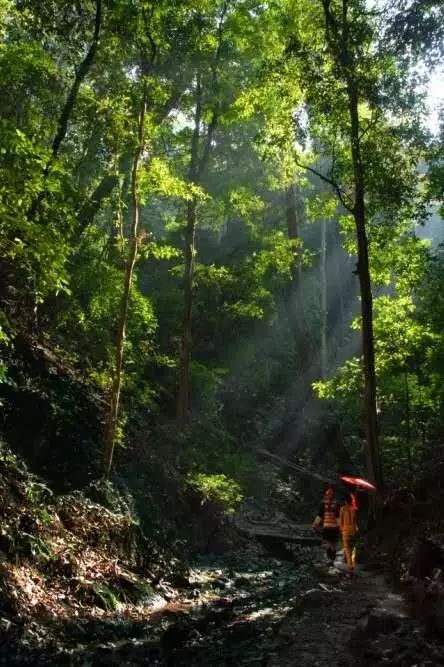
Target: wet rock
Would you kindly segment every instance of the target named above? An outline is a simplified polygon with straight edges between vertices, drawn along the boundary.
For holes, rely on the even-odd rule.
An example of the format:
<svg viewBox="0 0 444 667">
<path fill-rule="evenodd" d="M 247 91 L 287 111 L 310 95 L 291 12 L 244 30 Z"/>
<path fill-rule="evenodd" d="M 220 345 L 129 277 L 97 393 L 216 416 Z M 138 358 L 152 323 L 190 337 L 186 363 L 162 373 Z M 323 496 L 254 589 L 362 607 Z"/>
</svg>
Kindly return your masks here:
<svg viewBox="0 0 444 667">
<path fill-rule="evenodd" d="M 165 632 L 162 638 L 162 649 L 167 651 L 174 647 L 180 646 L 182 644 L 188 639 L 190 632 L 190 628 L 187 624 L 178 623 L 169 627 Z"/>
<path fill-rule="evenodd" d="M 192 585 L 188 577 L 184 573 L 180 572 L 175 572 L 169 577 L 169 581 L 174 588 L 182 588 L 186 589 L 188 588 L 192 588 Z"/>
<path fill-rule="evenodd" d="M 279 633 L 279 638 L 285 641 L 293 639 L 294 633 L 294 629 L 287 626 L 284 626 L 280 628 Z"/>
<path fill-rule="evenodd" d="M 234 583 L 237 588 L 247 587 L 251 585 L 251 583 L 248 577 L 242 576 L 236 578 Z"/>
<path fill-rule="evenodd" d="M 387 659 L 392 659 L 392 658 L 394 654 L 394 649 L 390 649 L 392 648 L 388 649 L 384 649 L 382 653 L 383 658 L 389 660 Z"/>
<path fill-rule="evenodd" d="M 0 631 L 8 632 L 11 629 L 12 623 L 9 619 L 5 618 L 1 617 L 3 618 L 0 618 Z"/>
<path fill-rule="evenodd" d="M 394 633 L 399 629 L 402 620 L 401 617 L 385 612 L 386 611 L 374 610 L 367 618 L 364 622 L 364 632 L 369 636 L 376 636 L 380 634 L 390 634 Z"/>
<path fill-rule="evenodd" d="M 417 540 L 411 559 L 409 570 L 409 575 L 419 579 L 423 579 L 431 575 L 432 572 L 444 564 L 444 555 L 440 545 L 428 539 Z"/>
<path fill-rule="evenodd" d="M 74 663 L 84 667 L 87 665 L 94 665 L 98 667 L 106 665 L 116 667 L 123 665 L 130 666 L 140 664 L 155 664 L 161 656 L 161 650 L 157 643 L 147 640 L 134 640 L 117 643 L 111 643 L 97 648 L 94 653 L 83 655 L 79 662 Z"/>
<path fill-rule="evenodd" d="M 229 583 L 228 579 L 224 577 L 218 577 L 214 579 L 213 579 L 212 583 L 215 588 L 223 589 L 227 587 Z"/>
<path fill-rule="evenodd" d="M 220 597 L 214 601 L 214 605 L 218 607 L 232 607 L 235 603 L 235 601 L 231 599 L 223 597 Z"/>
<path fill-rule="evenodd" d="M 426 625 L 427 629 L 443 638 L 444 636 L 444 597 L 439 597 L 437 598 L 433 597 L 426 602 L 424 614 L 426 621 Z"/>
<path fill-rule="evenodd" d="M 11 536 L 3 530 L 0 534 L 0 549 L 2 553 L 2 562 L 5 562 L 7 559 L 6 554 L 11 553 L 14 547 L 14 542 Z"/>
</svg>

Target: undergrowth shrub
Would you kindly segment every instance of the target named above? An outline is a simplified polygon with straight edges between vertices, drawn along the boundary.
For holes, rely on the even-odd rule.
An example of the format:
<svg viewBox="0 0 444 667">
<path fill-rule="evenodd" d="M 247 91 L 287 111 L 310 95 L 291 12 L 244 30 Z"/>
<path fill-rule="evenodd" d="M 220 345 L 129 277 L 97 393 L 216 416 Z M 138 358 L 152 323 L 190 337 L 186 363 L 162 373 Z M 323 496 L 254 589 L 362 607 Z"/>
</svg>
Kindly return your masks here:
<svg viewBox="0 0 444 667">
<path fill-rule="evenodd" d="M 244 499 L 240 485 L 236 481 L 224 474 L 220 474 L 190 473 L 187 478 L 187 483 L 196 489 L 207 499 L 222 505 L 226 514 L 234 514 L 239 505 Z"/>
</svg>

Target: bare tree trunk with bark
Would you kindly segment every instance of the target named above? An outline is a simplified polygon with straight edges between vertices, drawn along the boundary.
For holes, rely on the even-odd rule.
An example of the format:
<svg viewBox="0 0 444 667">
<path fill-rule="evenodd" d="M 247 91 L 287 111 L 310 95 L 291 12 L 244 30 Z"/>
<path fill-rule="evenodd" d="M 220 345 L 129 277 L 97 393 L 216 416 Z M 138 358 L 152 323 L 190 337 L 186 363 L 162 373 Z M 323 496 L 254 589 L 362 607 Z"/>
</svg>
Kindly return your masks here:
<svg viewBox="0 0 444 667">
<path fill-rule="evenodd" d="M 291 268 L 291 280 L 288 286 L 287 295 L 287 315 L 295 340 L 298 340 L 302 331 L 302 324 L 304 317 L 300 295 L 301 270 L 299 261 L 295 260 Z M 292 183 L 286 190 L 285 197 L 287 228 L 288 240 L 298 240 L 300 237 L 300 233 L 298 216 L 296 186 Z"/>
<path fill-rule="evenodd" d="M 369 475 L 380 489 L 382 485 L 382 473 L 379 454 L 378 438 L 377 401 L 373 321 L 373 302 L 368 253 L 368 243 L 366 229 L 365 194 L 365 182 L 361 151 L 358 105 L 359 99 L 356 83 L 352 78 L 348 83 L 349 112 L 351 125 L 351 148 L 354 176 L 355 198 L 353 213 L 356 230 L 358 246 L 358 274 L 360 286 L 361 300 L 362 332 L 365 386 L 365 419 L 367 450 L 367 465 Z"/>
<path fill-rule="evenodd" d="M 105 477 L 109 477 L 114 453 L 116 433 L 119 415 L 120 398 L 124 360 L 124 349 L 131 288 L 134 270 L 139 248 L 139 238 L 138 233 L 140 214 L 140 207 L 138 189 L 138 171 L 144 143 L 144 123 L 147 99 L 147 92 L 145 87 L 143 94 L 138 122 L 138 141 L 133 160 L 131 176 L 131 195 L 132 213 L 129 254 L 127 258 L 122 297 L 120 307 L 115 357 L 115 364 L 111 391 L 109 411 L 106 422 L 104 445 L 104 465 Z"/>
<path fill-rule="evenodd" d="M 366 226 L 365 187 L 365 171 L 362 157 L 360 120 L 359 119 L 359 92 L 358 75 L 352 39 L 350 32 L 349 0 L 342 0 L 342 10 L 339 19 L 334 15 L 331 0 L 321 0 L 325 15 L 327 41 L 331 54 L 341 71 L 346 88 L 350 126 L 349 135 L 352 161 L 354 197 L 352 207 L 347 207 L 353 216 L 355 224 L 358 250 L 358 258 L 357 269 L 360 286 L 362 326 L 363 364 L 365 384 L 364 415 L 365 419 L 367 468 L 369 476 L 381 490 L 383 481 L 378 442 L 377 400 L 373 322 L 373 302 L 368 253 L 368 243 Z M 336 192 L 344 204 L 340 189 L 335 185 Z"/>
<path fill-rule="evenodd" d="M 291 270 L 291 280 L 288 286 L 286 297 L 287 316 L 294 338 L 298 357 L 299 369 L 302 375 L 307 366 L 307 362 L 310 356 L 310 343 L 307 329 L 306 314 L 302 291 L 302 285 L 303 275 L 301 265 L 299 258 L 295 258 Z M 287 189 L 285 195 L 287 230 L 288 240 L 300 240 L 301 228 L 303 221 L 303 216 L 299 199 L 298 190 L 296 184 L 291 184 Z"/>
<path fill-rule="evenodd" d="M 187 205 L 187 224 L 185 236 L 185 248 L 184 252 L 185 258 L 184 281 L 184 307 L 182 335 L 180 354 L 180 372 L 179 383 L 178 404 L 177 409 L 179 422 L 183 424 L 189 420 L 191 405 L 190 374 L 190 366 L 192 339 L 192 316 L 195 240 L 196 216 L 197 201 L 194 197 Z"/>
<path fill-rule="evenodd" d="M 191 402 L 190 379 L 190 364 L 192 340 L 192 321 L 193 287 L 195 252 L 195 238 L 197 201 L 194 196 L 187 204 L 187 221 L 185 233 L 184 261 L 184 306 L 180 355 L 179 388 L 177 402 L 177 417 L 180 424 L 185 424 L 189 421 Z M 197 183 L 199 174 L 199 150 L 202 114 L 202 90 L 200 73 L 196 75 L 196 100 L 194 120 L 194 126 L 191 144 L 191 153 L 188 177 L 191 183 Z"/>
<path fill-rule="evenodd" d="M 189 422 L 191 411 L 191 393 L 190 366 L 192 346 L 192 320 L 194 268 L 196 251 L 195 244 L 195 234 L 197 219 L 197 198 L 193 197 L 187 204 L 187 223 L 185 233 L 184 266 L 184 309 L 181 342 L 179 360 L 179 383 L 177 401 L 177 421 L 182 427 Z M 218 121 L 219 107 L 218 102 L 212 110 L 211 117 L 201 142 L 202 110 L 202 74 L 198 69 L 196 76 L 194 127 L 191 143 L 191 153 L 188 177 L 190 183 L 199 185 L 209 160 L 213 137 Z M 210 87 L 215 94 L 218 81 L 218 70 L 220 62 L 224 23 L 229 5 L 229 0 L 225 1 L 219 19 L 217 45 L 212 70 Z"/>
<path fill-rule="evenodd" d="M 321 297 L 320 301 L 321 309 L 321 375 L 324 380 L 327 377 L 328 369 L 328 354 L 327 331 L 327 319 L 328 315 L 327 298 L 327 222 L 324 217 L 321 222 L 321 245 L 320 268 L 320 277 Z"/>
<path fill-rule="evenodd" d="M 286 303 L 287 307 L 287 313 L 289 324 L 295 338 L 297 333 L 297 305 L 298 277 L 298 271 L 295 261 L 291 268 L 291 279 L 288 286 Z M 294 184 L 290 184 L 285 193 L 285 201 L 288 238 L 290 241 L 298 237 L 298 226 L 294 188 Z"/>
</svg>

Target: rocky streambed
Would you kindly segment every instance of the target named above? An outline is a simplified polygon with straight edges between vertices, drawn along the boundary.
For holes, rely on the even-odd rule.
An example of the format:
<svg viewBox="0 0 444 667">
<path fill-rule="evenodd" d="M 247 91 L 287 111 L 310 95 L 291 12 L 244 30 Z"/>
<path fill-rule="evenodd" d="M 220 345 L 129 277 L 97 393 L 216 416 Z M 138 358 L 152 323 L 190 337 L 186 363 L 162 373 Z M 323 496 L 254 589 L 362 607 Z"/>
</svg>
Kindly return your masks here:
<svg viewBox="0 0 444 667">
<path fill-rule="evenodd" d="M 181 588 L 166 584 L 159 587 L 160 594 L 157 599 L 147 600 L 146 607 L 135 611 L 121 608 L 113 612 L 91 614 L 89 610 L 69 618 L 40 618 L 22 627 L 16 626 L 3 630 L 3 649 L 0 660 L 5 664 L 100 665 L 185 665 L 263 664 L 272 651 L 280 626 L 304 592 L 317 586 L 316 573 L 312 565 L 313 551 L 309 548 L 298 548 L 291 560 L 280 560 L 269 556 L 259 547 L 252 547 L 229 556 L 219 557 L 204 556 L 193 563 L 186 581 L 180 582 Z"/>
<path fill-rule="evenodd" d="M 14 643 L 13 634 L 9 634 L 9 643 L 3 644 L 2 659 L 4 664 L 13 665 L 21 664 L 91 667 L 105 665 L 128 667 L 139 665 L 203 666 L 220 665 L 318 666 L 383 665 L 425 666 L 444 664 L 444 653 L 436 639 L 426 637 L 418 623 L 411 618 L 401 596 L 392 592 L 381 575 L 362 571 L 351 583 L 344 577 L 339 557 L 338 568 L 326 569 L 319 547 L 293 547 L 292 560 L 280 560 L 266 555 L 259 549 L 246 550 L 223 558 L 206 556 L 196 560 L 180 590 L 164 585 L 164 596 L 135 614 L 122 609 L 99 616 L 86 615 L 60 621 L 53 618 L 27 628 Z"/>
</svg>

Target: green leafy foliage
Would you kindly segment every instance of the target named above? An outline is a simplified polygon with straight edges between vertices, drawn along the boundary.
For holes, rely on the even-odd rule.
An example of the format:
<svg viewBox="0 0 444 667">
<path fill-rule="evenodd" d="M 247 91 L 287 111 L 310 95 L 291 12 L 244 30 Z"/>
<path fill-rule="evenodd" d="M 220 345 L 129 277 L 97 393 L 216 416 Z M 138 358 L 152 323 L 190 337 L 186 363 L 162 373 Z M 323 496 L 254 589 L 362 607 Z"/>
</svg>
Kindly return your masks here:
<svg viewBox="0 0 444 667">
<path fill-rule="evenodd" d="M 209 500 L 222 505 L 227 514 L 234 514 L 239 504 L 242 502 L 243 498 L 240 485 L 232 479 L 223 474 L 212 474 L 196 473 L 188 475 L 187 483 L 201 492 L 203 496 Z"/>
<path fill-rule="evenodd" d="M 136 459 L 140 440 L 162 450 L 163 432 L 183 478 L 232 511 L 251 485 L 254 469 L 244 447 L 258 444 L 291 453 L 317 443 L 324 401 L 352 448 L 362 441 L 363 378 L 359 347 L 359 302 L 355 277 L 357 244 L 352 206 L 355 186 L 346 76 L 334 56 L 321 0 L 259 3 L 247 1 L 107 2 L 98 45 L 85 77 L 74 86 L 93 38 L 94 3 L 12 2 L 0 1 L 0 305 L 0 347 L 14 365 L 14 346 L 23 339 L 56 352 L 70 373 L 96 394 L 99 404 L 107 406 L 116 363 L 117 332 L 136 196 L 140 206 L 137 251 L 126 322 L 118 443 L 125 445 L 124 457 Z M 417 227 L 427 220 L 428 206 L 443 207 L 443 136 L 430 139 L 422 124 L 423 108 L 414 60 L 428 42 L 436 57 L 438 26 L 418 7 L 416 43 L 412 23 L 404 34 L 401 14 L 368 12 L 362 0 L 349 0 L 348 10 L 365 186 L 366 228 L 375 312 L 374 328 L 381 444 L 387 467 L 413 466 L 439 436 L 444 410 L 444 295 L 442 251 L 418 238 Z M 190 425 L 180 429 L 175 422 L 187 288 L 192 293 L 189 377 L 191 406 Z M 191 246 L 192 278 L 186 286 L 184 278 L 189 204 L 196 204 Z M 140 99 L 146 93 L 143 145 L 136 174 L 132 174 L 139 137 Z M 0 361 L 0 381 L 6 397 L 14 384 L 5 361 Z M 65 396 L 51 396 L 51 413 L 62 419 Z M 341 4 L 335 0 L 329 6 L 339 21 Z M 53 141 L 64 127 L 63 140 L 55 153 Z M 408 49 L 396 37 L 395 25 L 406 38 Z M 425 24 L 436 31 L 425 39 Z M 137 175 L 137 188 L 131 193 L 132 176 Z"/>
</svg>

